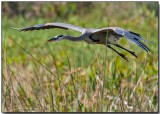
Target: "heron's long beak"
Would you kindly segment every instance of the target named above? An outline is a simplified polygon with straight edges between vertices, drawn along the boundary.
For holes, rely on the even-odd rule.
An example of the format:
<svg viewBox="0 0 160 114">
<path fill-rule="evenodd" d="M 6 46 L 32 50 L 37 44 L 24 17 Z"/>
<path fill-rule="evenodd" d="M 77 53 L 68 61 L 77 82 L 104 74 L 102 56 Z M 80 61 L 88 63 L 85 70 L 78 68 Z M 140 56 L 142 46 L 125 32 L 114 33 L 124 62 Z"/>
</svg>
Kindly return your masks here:
<svg viewBox="0 0 160 114">
<path fill-rule="evenodd" d="M 49 42 L 53 42 L 58 41 L 58 38 L 52 38 L 47 41 Z"/>
</svg>

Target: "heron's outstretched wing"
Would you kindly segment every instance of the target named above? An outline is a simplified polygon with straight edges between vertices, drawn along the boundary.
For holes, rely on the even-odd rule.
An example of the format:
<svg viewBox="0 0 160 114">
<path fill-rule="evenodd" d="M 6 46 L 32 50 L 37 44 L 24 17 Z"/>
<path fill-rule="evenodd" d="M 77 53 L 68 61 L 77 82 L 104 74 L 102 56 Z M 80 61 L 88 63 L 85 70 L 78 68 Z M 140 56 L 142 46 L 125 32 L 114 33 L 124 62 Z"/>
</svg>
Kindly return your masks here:
<svg viewBox="0 0 160 114">
<path fill-rule="evenodd" d="M 75 30 L 79 32 L 82 32 L 87 29 L 81 27 L 75 26 L 71 24 L 62 23 L 56 22 L 54 23 L 50 23 L 42 24 L 38 24 L 33 26 L 22 28 L 15 28 L 11 27 L 14 29 L 21 31 L 30 31 L 35 30 L 48 29 L 52 29 L 57 28 L 64 29 L 68 30 L 69 29 Z"/>
<path fill-rule="evenodd" d="M 147 52 L 151 50 L 146 46 L 146 45 L 141 42 L 141 40 L 144 40 L 146 43 L 146 41 L 152 43 L 154 43 L 149 41 L 148 41 L 144 39 L 140 36 L 140 34 L 135 33 L 131 31 L 125 30 L 121 28 L 115 27 L 110 27 L 106 28 L 103 28 L 98 30 L 93 33 L 93 34 L 99 32 L 108 32 L 108 34 L 111 34 L 120 36 L 124 37 L 128 40 L 134 44 L 138 45 L 139 46 L 143 49 L 147 51 Z"/>
</svg>

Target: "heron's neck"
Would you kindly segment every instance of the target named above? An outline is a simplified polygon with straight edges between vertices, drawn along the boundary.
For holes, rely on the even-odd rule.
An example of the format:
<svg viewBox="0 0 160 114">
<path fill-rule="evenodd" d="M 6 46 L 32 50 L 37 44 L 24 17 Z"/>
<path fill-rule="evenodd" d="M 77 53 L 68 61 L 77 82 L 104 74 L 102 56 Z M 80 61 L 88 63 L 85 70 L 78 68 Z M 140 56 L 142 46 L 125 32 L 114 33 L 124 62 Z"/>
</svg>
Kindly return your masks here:
<svg viewBox="0 0 160 114">
<path fill-rule="evenodd" d="M 79 36 L 64 36 L 63 39 L 65 39 L 73 41 L 80 41 L 85 39 L 83 38 L 87 38 L 83 35 Z"/>
</svg>

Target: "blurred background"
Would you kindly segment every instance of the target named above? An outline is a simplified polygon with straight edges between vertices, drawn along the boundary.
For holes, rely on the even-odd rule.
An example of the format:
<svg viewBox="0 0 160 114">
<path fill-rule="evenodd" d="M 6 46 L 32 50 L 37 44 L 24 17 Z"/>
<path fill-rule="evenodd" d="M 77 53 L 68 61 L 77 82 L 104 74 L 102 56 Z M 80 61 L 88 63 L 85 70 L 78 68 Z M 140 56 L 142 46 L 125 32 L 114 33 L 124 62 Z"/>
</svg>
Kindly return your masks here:
<svg viewBox="0 0 160 114">
<path fill-rule="evenodd" d="M 121 19 L 124 19 L 128 17 L 132 18 L 139 15 L 144 16 L 148 16 L 151 12 L 152 16 L 158 16 L 158 2 L 3 2 L 2 5 L 2 10 L 3 14 L 2 16 L 14 17 L 15 18 L 18 16 L 22 16 L 27 19 L 44 18 L 52 18 L 53 20 L 56 19 L 60 18 L 63 19 L 69 19 L 71 15 L 72 16 L 81 16 L 90 17 L 93 15 L 101 16 L 104 15 L 103 17 L 107 17 L 118 18 L 120 14 L 121 15 Z M 143 12 L 143 10 L 144 9 L 147 11 Z M 99 15 L 96 14 L 98 13 Z"/>
<path fill-rule="evenodd" d="M 30 112 L 34 111 L 43 112 L 59 111 L 60 112 L 86 111 L 111 112 L 158 112 L 158 12 L 158 2 L 2 2 L 2 45 L 2 112 L 12 112 L 17 111 Z M 48 39 L 60 34 L 67 35 L 79 35 L 80 33 L 70 30 L 66 31 L 57 29 L 25 32 L 19 32 L 12 29 L 10 27 L 22 28 L 23 27 L 32 26 L 36 24 L 42 24 L 49 22 L 64 22 L 88 28 L 101 28 L 111 26 L 117 26 L 140 34 L 145 39 L 155 42 L 155 44 L 145 43 L 150 48 L 151 52 L 147 53 L 137 46 L 127 41 L 123 37 L 118 43 L 131 50 L 136 52 L 138 59 L 133 57 L 125 51 L 116 48 L 114 48 L 123 53 L 129 58 L 129 62 L 127 62 L 121 58 L 114 52 L 101 45 L 91 45 L 84 42 L 73 42 L 64 40 L 64 41 L 53 43 L 46 43 Z"/>
</svg>

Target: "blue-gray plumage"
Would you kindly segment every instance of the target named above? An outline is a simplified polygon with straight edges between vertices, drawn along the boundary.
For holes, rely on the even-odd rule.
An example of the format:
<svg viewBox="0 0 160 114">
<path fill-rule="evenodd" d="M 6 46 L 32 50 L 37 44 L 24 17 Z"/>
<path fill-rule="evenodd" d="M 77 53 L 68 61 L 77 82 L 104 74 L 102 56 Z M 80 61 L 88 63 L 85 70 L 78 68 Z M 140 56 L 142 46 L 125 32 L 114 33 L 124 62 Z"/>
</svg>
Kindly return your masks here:
<svg viewBox="0 0 160 114">
<path fill-rule="evenodd" d="M 132 43 L 137 45 L 146 51 L 149 52 L 150 50 L 146 45 L 141 42 L 142 40 L 146 42 L 154 43 L 149 41 L 148 41 L 144 39 L 140 36 L 140 34 L 135 33 L 131 31 L 126 30 L 118 27 L 110 27 L 99 29 L 88 28 L 84 28 L 76 26 L 70 24 L 55 22 L 57 23 L 52 23 L 40 24 L 29 27 L 22 28 L 18 29 L 19 28 L 12 28 L 20 31 L 29 31 L 36 30 L 47 29 L 51 29 L 58 28 L 67 30 L 70 29 L 75 30 L 82 33 L 83 34 L 79 36 L 75 36 L 59 35 L 57 36 L 48 40 L 49 42 L 54 41 L 58 41 L 66 39 L 68 40 L 75 41 L 84 41 L 90 44 L 101 44 L 105 45 L 109 48 L 116 52 L 118 54 L 123 58 L 128 61 L 128 60 L 124 55 L 120 53 L 116 50 L 109 45 L 114 45 L 124 50 L 125 50 L 134 56 L 137 57 L 137 56 L 135 53 L 135 52 L 129 50 L 123 47 L 118 44 L 115 44 L 116 41 L 123 37 L 124 37 L 129 41 Z"/>
</svg>

